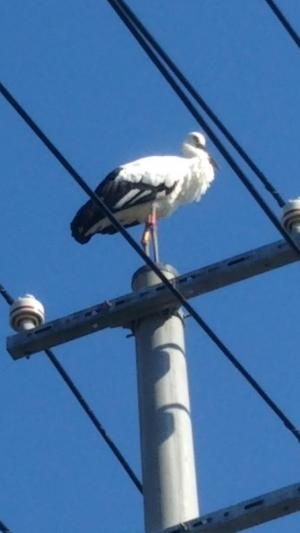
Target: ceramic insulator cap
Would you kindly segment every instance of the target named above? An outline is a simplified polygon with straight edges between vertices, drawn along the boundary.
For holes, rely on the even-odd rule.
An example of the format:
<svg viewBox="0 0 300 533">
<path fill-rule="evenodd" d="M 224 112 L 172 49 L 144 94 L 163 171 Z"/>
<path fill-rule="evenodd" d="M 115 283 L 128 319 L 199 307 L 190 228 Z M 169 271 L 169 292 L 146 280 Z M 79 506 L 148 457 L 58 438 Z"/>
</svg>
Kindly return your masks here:
<svg viewBox="0 0 300 533">
<path fill-rule="evenodd" d="M 45 320 L 45 312 L 42 303 L 38 301 L 35 297 L 27 293 L 25 296 L 17 298 L 12 305 L 10 311 L 10 324 L 12 328 L 16 331 L 20 331 L 34 328 L 39 326 L 43 324 Z"/>
</svg>

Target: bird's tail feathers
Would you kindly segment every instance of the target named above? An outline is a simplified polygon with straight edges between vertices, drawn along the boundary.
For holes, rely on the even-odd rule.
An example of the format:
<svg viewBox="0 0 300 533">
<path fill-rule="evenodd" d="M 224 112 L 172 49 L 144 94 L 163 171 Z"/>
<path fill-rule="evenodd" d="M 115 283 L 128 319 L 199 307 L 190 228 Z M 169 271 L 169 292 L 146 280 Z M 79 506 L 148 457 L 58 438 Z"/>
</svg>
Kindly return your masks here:
<svg viewBox="0 0 300 533">
<path fill-rule="evenodd" d="M 81 207 L 75 216 L 71 223 L 71 233 L 75 240 L 81 244 L 87 243 L 90 239 L 92 235 L 87 235 L 88 230 L 98 221 L 102 219 L 102 211 L 100 207 L 96 205 L 90 200 Z"/>
</svg>

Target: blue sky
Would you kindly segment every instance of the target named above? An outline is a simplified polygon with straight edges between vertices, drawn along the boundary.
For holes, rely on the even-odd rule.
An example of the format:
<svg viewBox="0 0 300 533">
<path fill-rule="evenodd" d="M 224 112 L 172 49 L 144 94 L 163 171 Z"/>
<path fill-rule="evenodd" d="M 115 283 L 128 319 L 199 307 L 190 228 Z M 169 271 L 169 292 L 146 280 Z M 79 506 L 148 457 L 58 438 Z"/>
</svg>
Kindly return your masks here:
<svg viewBox="0 0 300 533">
<path fill-rule="evenodd" d="M 115 166 L 147 154 L 177 154 L 187 132 L 199 128 L 131 37 L 106 2 L 11 0 L 0 5 L 1 79 L 93 188 Z M 0 362 L 0 457 L 1 471 L 0 518 L 16 533 L 104 531 L 137 533 L 143 530 L 142 500 L 140 496 L 43 354 L 13 363 L 5 349 L 5 337 L 10 334 L 7 306 L 0 304 L 2 347 Z M 262 0 L 177 0 L 142 2 L 133 0 L 129 3 L 287 200 L 300 194 L 299 171 L 299 51 Z M 70 238 L 69 223 L 87 197 L 2 98 L 0 102 L 1 168 L 1 282 L 15 295 L 32 292 L 44 303 L 49 320 L 128 292 L 132 276 L 141 262 L 120 236 L 96 238 L 83 248 Z M 192 321 L 188 319 L 186 333 L 201 511 L 208 512 L 299 481 L 299 445 Z M 299 268 L 297 264 L 193 300 L 194 306 L 299 427 L 299 353 L 298 300 Z M 201 204 L 188 206 L 160 224 L 161 257 L 182 273 L 281 238 L 211 143 L 209 149 L 221 167 L 215 183 Z M 138 474 L 140 469 L 134 342 L 124 330 L 107 330 L 60 347 L 54 350 Z M 296 515 L 260 527 L 261 533 L 299 532 L 300 517 Z M 300 6 L 297 0 L 277 1 L 297 28 L 300 24 Z M 280 218 L 280 211 L 258 183 L 258 187 Z M 140 227 L 131 232 L 139 239 Z"/>
</svg>

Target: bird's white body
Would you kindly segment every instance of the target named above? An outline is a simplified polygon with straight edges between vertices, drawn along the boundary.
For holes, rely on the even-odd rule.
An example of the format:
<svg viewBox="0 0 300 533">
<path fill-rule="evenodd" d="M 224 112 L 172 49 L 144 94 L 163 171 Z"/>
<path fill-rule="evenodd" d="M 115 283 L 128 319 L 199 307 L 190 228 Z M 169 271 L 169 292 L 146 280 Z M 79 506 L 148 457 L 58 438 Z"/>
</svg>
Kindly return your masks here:
<svg viewBox="0 0 300 533">
<path fill-rule="evenodd" d="M 188 158 L 176 156 L 153 156 L 142 158 L 122 166 L 118 175 L 115 179 L 116 187 L 118 182 L 125 182 L 133 184 L 143 183 L 152 187 L 158 187 L 163 184 L 166 188 L 158 193 L 154 201 L 147 202 L 126 208 L 126 205 L 136 193 L 136 189 L 131 189 L 113 206 L 119 222 L 126 225 L 135 220 L 140 223 L 144 223 L 151 212 L 153 203 L 155 203 L 157 219 L 169 216 L 182 204 L 198 201 L 207 190 L 214 178 L 214 170 L 207 153 L 203 152 L 200 156 Z M 106 227 L 110 222 L 106 217 L 100 222 L 90 228 L 86 235 L 92 234 Z M 165 189 L 172 189 L 170 193 L 166 193 Z"/>
<path fill-rule="evenodd" d="M 126 227 L 141 223 L 145 223 L 154 206 L 157 218 L 163 218 L 169 216 L 180 206 L 190 202 L 199 201 L 214 179 L 215 170 L 215 164 L 205 148 L 205 137 L 199 133 L 191 133 L 183 147 L 183 156 L 153 156 L 142 158 L 119 167 L 104 180 L 95 191 L 113 212 L 118 221 Z M 94 233 L 113 233 L 114 229 L 108 218 L 104 215 L 96 217 L 95 211 L 96 207 L 89 201 L 78 213 L 74 220 L 72 229 L 76 226 L 77 235 L 84 234 L 85 243 Z"/>
</svg>

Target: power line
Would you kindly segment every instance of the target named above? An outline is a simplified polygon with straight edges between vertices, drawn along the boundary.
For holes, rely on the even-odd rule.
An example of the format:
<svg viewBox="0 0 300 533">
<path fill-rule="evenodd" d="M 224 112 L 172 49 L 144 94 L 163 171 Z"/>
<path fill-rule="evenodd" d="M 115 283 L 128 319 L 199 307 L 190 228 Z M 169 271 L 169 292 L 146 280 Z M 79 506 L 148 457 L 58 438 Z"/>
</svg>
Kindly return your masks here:
<svg viewBox="0 0 300 533">
<path fill-rule="evenodd" d="M 1 521 L 0 522 L 0 531 L 4 533 L 12 533 L 10 529 L 7 528 L 5 524 Z"/>
<path fill-rule="evenodd" d="M 219 129 L 260 180 L 273 197 L 280 207 L 284 206 L 286 202 L 265 175 L 254 162 L 247 153 L 205 101 L 203 97 L 199 93 L 183 73 L 157 41 L 141 21 L 124 0 L 118 0 L 118 3 L 124 12 L 132 21 L 141 35 L 145 38 L 166 64 L 181 83 Z"/>
<path fill-rule="evenodd" d="M 13 298 L 4 287 L 3 285 L 0 285 L 0 293 L 3 298 L 7 303 L 8 305 L 12 305 L 14 303 L 14 299 Z"/>
<path fill-rule="evenodd" d="M 300 443 L 300 432 L 252 376 L 202 318 L 194 308 L 174 286 L 172 282 L 163 274 L 158 266 L 151 260 L 123 226 L 118 222 L 113 213 L 106 205 L 100 197 L 96 195 L 84 180 L 43 132 L 2 84 L 0 82 L 0 90 L 6 99 L 40 139 L 55 157 L 70 174 L 77 183 L 97 205 L 101 207 L 110 221 L 116 228 L 147 265 L 156 273 L 158 277 L 194 319 L 198 324 L 236 369 L 246 380 L 251 386 L 294 436 Z M 298 249 L 291 239 L 293 247 L 299 253 Z"/>
<path fill-rule="evenodd" d="M 210 138 L 224 158 L 261 208 L 286 241 L 300 256 L 300 250 L 291 237 L 283 227 L 271 209 L 258 192 L 254 186 L 236 162 L 211 128 L 197 110 L 189 98 L 175 80 L 168 70 L 156 55 L 154 51 L 145 40 L 142 34 L 138 31 L 128 15 L 123 10 L 117 0 L 107 0 L 108 2 L 115 11 L 144 50 L 148 56 L 158 69 L 162 75 L 167 81 L 182 102 Z"/>
<path fill-rule="evenodd" d="M 298 47 L 299 49 L 300 47 L 300 37 L 279 8 L 273 0 L 265 0 L 265 1 L 270 8 L 278 19 L 289 34 L 290 36 Z"/>
<path fill-rule="evenodd" d="M 122 466 L 141 494 L 143 493 L 143 488 L 141 483 L 117 447 L 109 436 L 104 428 L 78 389 L 65 370 L 54 355 L 52 351 L 46 348 L 45 352 L 51 362 L 59 373 L 62 378 L 76 398 L 87 415 L 90 419 L 109 447 Z"/>
<path fill-rule="evenodd" d="M 89 405 L 76 386 L 74 382 L 55 356 L 52 350 L 46 349 L 45 353 L 52 364 L 60 375 L 79 403 L 96 428 L 98 432 L 106 442 L 112 452 L 135 485 L 141 494 L 143 493 L 143 488 L 141 483 L 132 469 L 111 438 L 110 438 L 105 429 Z M 0 284 L 0 294 L 7 303 L 8 305 L 12 305 L 14 301 L 13 298 L 3 285 Z"/>
</svg>

